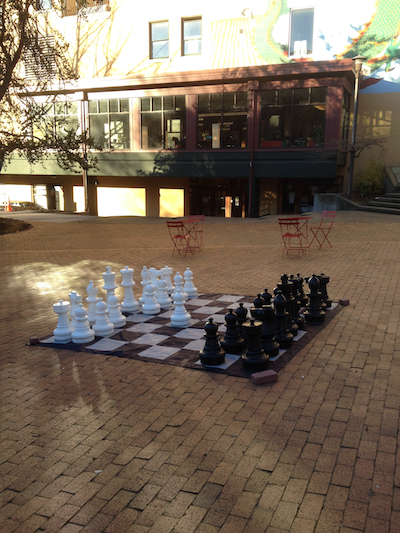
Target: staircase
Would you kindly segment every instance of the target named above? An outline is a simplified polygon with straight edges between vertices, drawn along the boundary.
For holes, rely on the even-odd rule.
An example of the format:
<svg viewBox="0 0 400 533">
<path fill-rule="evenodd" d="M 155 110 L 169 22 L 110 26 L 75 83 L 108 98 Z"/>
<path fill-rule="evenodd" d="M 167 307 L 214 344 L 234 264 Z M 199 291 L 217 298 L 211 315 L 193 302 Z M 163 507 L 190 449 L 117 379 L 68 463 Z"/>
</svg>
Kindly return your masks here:
<svg viewBox="0 0 400 533">
<path fill-rule="evenodd" d="M 377 212 L 389 214 L 393 214 L 400 215 L 400 192 L 390 192 L 381 197 L 379 197 L 372 201 L 369 201 L 366 206 L 359 206 L 359 210 Z"/>
</svg>

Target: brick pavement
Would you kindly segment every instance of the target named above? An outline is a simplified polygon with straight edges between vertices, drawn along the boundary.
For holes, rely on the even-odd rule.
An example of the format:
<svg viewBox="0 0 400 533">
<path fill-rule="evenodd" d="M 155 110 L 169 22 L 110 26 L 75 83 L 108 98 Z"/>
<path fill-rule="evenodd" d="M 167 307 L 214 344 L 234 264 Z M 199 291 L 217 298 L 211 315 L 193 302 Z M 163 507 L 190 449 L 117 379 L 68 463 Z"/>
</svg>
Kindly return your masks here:
<svg viewBox="0 0 400 533">
<path fill-rule="evenodd" d="M 370 531 L 375 533 L 400 531 L 400 457 L 397 446 L 400 402 L 398 330 L 400 303 L 400 236 L 397 216 L 361 213 L 338 213 L 331 236 L 333 247 L 314 250 L 300 258 L 283 257 L 278 225 L 274 217 L 261 220 L 206 220 L 205 249 L 194 256 L 170 258 L 172 250 L 164 220 L 96 219 L 59 224 L 35 221 L 33 230 L 0 237 L 1 260 L 0 451 L 0 532 L 95 533 L 180 533 L 335 532 Z M 57 323 L 51 305 L 74 289 L 83 294 L 90 278 L 99 286 L 107 263 L 116 270 L 128 265 L 134 268 L 137 282 L 143 265 L 159 267 L 169 263 L 176 271 L 191 266 L 199 291 L 253 294 L 265 288 L 273 289 L 281 274 L 324 272 L 331 277 L 328 293 L 333 300 L 349 297 L 350 303 L 282 371 L 277 382 L 256 387 L 250 380 L 187 369 L 91 354 L 26 346 L 29 336 L 49 334 Z"/>
</svg>

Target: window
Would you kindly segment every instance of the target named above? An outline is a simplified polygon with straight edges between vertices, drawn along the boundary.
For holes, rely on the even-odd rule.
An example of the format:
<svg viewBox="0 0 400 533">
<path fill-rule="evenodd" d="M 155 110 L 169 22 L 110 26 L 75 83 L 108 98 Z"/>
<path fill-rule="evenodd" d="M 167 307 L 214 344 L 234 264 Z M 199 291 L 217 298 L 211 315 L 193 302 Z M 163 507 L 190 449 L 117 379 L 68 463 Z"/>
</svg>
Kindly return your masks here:
<svg viewBox="0 0 400 533">
<path fill-rule="evenodd" d="M 52 0 L 37 0 L 37 5 L 36 9 L 39 10 L 48 10 L 52 8 Z"/>
<path fill-rule="evenodd" d="M 54 102 L 56 103 L 40 104 L 33 108 L 33 134 L 37 137 L 42 138 L 46 135 L 52 133 L 54 136 L 63 138 L 71 131 L 75 133 L 79 129 L 78 108 L 77 102 Z"/>
<path fill-rule="evenodd" d="M 309 8 L 307 9 L 291 10 L 290 15 L 290 33 L 289 56 L 302 57 L 313 54 L 313 37 L 314 15 L 314 8 Z"/>
<path fill-rule="evenodd" d="M 141 98 L 141 149 L 181 149 L 186 147 L 186 132 L 185 128 L 186 116 L 185 95 L 175 96 L 153 97 Z"/>
<path fill-rule="evenodd" d="M 57 71 L 55 48 L 55 39 L 53 35 L 38 35 L 36 39 L 32 39 L 29 43 L 24 52 L 25 76 L 28 80 L 42 80 L 56 77 Z"/>
<path fill-rule="evenodd" d="M 186 56 L 189 55 L 196 55 L 201 54 L 202 43 L 201 38 L 202 24 L 202 20 L 200 16 L 196 18 L 188 19 L 182 19 L 182 55 Z"/>
<path fill-rule="evenodd" d="M 324 140 L 326 105 L 326 87 L 288 89 L 261 91 L 260 148 L 301 147 L 322 146 Z"/>
<path fill-rule="evenodd" d="M 150 59 L 161 59 L 169 57 L 169 34 L 168 21 L 161 22 L 156 22 L 150 23 Z"/>
<path fill-rule="evenodd" d="M 247 124 L 248 100 L 246 92 L 237 92 L 235 93 L 218 93 L 198 95 L 197 108 L 197 144 L 198 148 L 246 148 L 247 144 Z"/>
<path fill-rule="evenodd" d="M 90 134 L 99 145 L 104 149 L 121 150 L 130 148 L 130 140 L 129 99 L 113 99 L 111 100 L 95 100 L 89 101 L 89 130 Z"/>
</svg>

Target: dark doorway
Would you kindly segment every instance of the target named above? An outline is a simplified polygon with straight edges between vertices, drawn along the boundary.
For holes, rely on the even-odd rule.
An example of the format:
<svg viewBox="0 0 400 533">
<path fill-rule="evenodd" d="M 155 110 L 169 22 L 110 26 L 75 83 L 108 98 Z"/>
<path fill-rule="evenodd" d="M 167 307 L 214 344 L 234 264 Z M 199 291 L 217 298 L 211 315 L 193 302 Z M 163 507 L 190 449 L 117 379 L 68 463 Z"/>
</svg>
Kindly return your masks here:
<svg viewBox="0 0 400 533">
<path fill-rule="evenodd" d="M 206 216 L 231 217 L 240 217 L 245 216 L 246 196 L 246 185 L 245 180 L 239 179 L 223 179 L 219 180 L 215 179 L 206 179 L 199 178 L 191 180 L 190 195 L 190 214 L 203 214 Z"/>
</svg>

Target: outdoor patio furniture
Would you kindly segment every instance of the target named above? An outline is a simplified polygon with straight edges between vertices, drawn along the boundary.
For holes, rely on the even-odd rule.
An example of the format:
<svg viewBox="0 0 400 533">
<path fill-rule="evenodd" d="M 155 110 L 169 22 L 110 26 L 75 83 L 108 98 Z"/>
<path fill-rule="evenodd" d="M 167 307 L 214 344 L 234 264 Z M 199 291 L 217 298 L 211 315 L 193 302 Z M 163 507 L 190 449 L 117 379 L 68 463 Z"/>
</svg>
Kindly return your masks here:
<svg viewBox="0 0 400 533">
<path fill-rule="evenodd" d="M 306 252 L 308 248 L 308 221 L 312 217 L 290 217 L 288 218 L 279 218 L 278 220 L 280 227 L 284 247 L 283 249 L 283 253 L 289 255 L 292 253 L 296 253 L 299 255 Z"/>
<path fill-rule="evenodd" d="M 176 250 L 180 256 L 181 253 L 185 255 L 189 252 L 193 254 L 194 251 L 191 245 L 191 235 L 189 231 L 188 225 L 183 221 L 167 221 L 167 225 L 169 232 L 171 238 L 174 245 L 172 254 L 173 256 Z"/>
<path fill-rule="evenodd" d="M 315 240 L 317 242 L 320 249 L 325 242 L 331 247 L 332 247 L 328 237 L 333 225 L 336 213 L 336 211 L 322 211 L 321 219 L 318 225 L 310 225 L 309 228 L 312 234 L 312 238 L 309 244 L 309 247 L 311 247 Z"/>
</svg>

